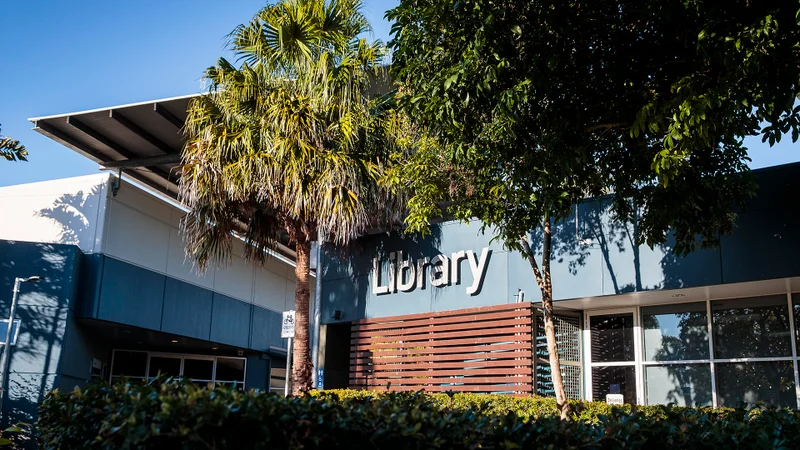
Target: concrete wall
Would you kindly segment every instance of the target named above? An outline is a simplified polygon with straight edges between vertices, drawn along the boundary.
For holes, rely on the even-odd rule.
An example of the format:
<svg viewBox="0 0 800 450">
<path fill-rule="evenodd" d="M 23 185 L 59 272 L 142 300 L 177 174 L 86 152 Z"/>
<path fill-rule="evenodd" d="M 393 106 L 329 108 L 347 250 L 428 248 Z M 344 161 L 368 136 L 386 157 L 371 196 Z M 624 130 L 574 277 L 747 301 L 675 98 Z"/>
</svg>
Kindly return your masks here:
<svg viewBox="0 0 800 450">
<path fill-rule="evenodd" d="M 614 295 L 630 292 L 693 287 L 800 276 L 800 261 L 796 256 L 800 251 L 800 212 L 791 206 L 792 197 L 800 187 L 800 163 L 755 171 L 760 186 L 757 195 L 740 215 L 735 233 L 724 237 L 718 249 L 698 250 L 684 258 L 673 255 L 670 242 L 656 247 L 634 246 L 631 239 L 633 224 L 621 224 L 611 220 L 607 202 L 594 201 L 578 206 L 576 214 L 555 225 L 552 260 L 553 296 L 557 300 Z M 432 227 L 433 235 L 426 238 L 393 234 L 367 237 L 345 251 L 326 250 L 323 261 L 322 323 L 334 323 L 334 311 L 342 311 L 341 321 L 422 312 L 436 311 L 515 302 L 519 291 L 525 291 L 525 301 L 537 301 L 542 298 L 529 265 L 518 253 L 504 251 L 499 242 L 491 242 L 492 233 L 481 234 L 478 223 L 467 224 L 451 222 Z M 468 262 L 461 261 L 461 285 L 415 287 L 412 291 L 377 295 L 373 291 L 372 259 L 377 256 L 382 262 L 380 282 L 385 286 L 388 275 L 387 255 L 391 252 L 402 251 L 416 260 L 441 254 L 451 256 L 454 251 L 471 250 L 479 254 L 484 246 L 492 250 L 482 290 L 474 295 L 467 294 L 464 287 L 472 282 Z"/>
</svg>

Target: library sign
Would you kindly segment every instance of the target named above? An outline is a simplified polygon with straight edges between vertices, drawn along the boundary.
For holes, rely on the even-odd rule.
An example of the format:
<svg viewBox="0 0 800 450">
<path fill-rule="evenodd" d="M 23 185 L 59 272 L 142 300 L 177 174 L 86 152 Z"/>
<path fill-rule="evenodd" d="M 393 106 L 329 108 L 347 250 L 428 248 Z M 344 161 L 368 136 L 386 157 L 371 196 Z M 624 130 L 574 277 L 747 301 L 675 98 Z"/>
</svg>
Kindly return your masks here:
<svg viewBox="0 0 800 450">
<path fill-rule="evenodd" d="M 479 292 L 485 276 L 491 252 L 488 248 L 483 248 L 479 256 L 472 250 L 454 252 L 450 255 L 440 254 L 432 258 L 424 257 L 415 260 L 411 255 L 406 255 L 401 251 L 388 253 L 388 275 L 386 280 L 382 280 L 382 268 L 387 261 L 380 259 L 376 256 L 373 260 L 372 275 L 372 292 L 377 295 L 392 294 L 398 292 L 410 292 L 416 289 L 425 289 L 428 282 L 431 286 L 439 288 L 461 283 L 462 262 L 466 260 L 472 276 L 472 284 L 466 287 L 466 294 L 475 295 Z"/>
</svg>

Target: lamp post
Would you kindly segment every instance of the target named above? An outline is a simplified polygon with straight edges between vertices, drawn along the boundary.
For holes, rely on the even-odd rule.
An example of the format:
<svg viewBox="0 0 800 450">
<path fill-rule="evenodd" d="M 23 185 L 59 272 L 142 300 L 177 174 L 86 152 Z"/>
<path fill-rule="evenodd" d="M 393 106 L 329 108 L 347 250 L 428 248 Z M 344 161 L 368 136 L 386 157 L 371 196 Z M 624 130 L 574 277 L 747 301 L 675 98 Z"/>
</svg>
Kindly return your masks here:
<svg viewBox="0 0 800 450">
<path fill-rule="evenodd" d="M 0 368 L 2 369 L 0 381 L 0 389 L 3 389 L 0 393 L 0 415 L 4 416 L 3 411 L 3 401 L 7 391 L 8 379 L 8 374 L 10 359 L 10 348 L 12 340 L 12 334 L 15 317 L 17 302 L 21 284 L 23 283 L 39 281 L 42 277 L 36 276 L 25 278 L 15 278 L 13 292 L 6 337 L 2 357 L 0 361 Z"/>
</svg>

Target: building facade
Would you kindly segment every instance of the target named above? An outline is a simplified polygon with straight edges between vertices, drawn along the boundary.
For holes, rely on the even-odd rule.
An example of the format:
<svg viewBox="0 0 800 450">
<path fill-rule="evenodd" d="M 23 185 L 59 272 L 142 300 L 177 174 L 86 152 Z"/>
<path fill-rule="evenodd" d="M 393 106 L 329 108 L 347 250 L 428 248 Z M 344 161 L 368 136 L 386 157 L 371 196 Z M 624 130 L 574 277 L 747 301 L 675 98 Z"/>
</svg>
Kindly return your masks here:
<svg viewBox="0 0 800 450">
<path fill-rule="evenodd" d="M 755 171 L 760 186 L 757 195 L 739 217 L 736 231 L 714 249 L 696 251 L 685 257 L 675 256 L 669 243 L 653 248 L 632 245 L 632 225 L 613 222 L 603 200 L 580 204 L 574 215 L 555 227 L 552 274 L 562 370 L 570 397 L 591 400 L 622 400 L 627 403 L 731 406 L 762 403 L 798 408 L 798 322 L 800 311 L 800 214 L 789 199 L 800 185 L 800 165 L 792 164 Z M 506 251 L 489 232 L 481 234 L 479 224 L 451 222 L 434 226 L 430 236 L 421 238 L 394 233 L 367 237 L 350 250 L 328 250 L 324 256 L 320 316 L 323 326 L 320 359 L 325 387 L 354 386 L 354 380 L 372 376 L 371 389 L 393 383 L 396 389 L 404 377 L 403 360 L 455 353 L 455 345 L 424 343 L 396 331 L 404 321 L 430 320 L 431 327 L 445 312 L 529 302 L 534 312 L 529 324 L 534 355 L 531 371 L 535 394 L 552 395 L 541 316 L 536 314 L 541 297 L 529 264 L 518 253 Z M 485 379 L 486 361 L 500 361 L 493 346 L 525 341 L 521 339 L 464 338 L 468 333 L 452 326 L 447 330 L 456 337 L 431 334 L 429 340 L 486 346 L 481 356 L 471 355 L 460 360 L 461 368 L 484 369 L 474 379 Z M 439 379 L 434 368 L 410 374 L 428 377 L 420 387 L 459 386 L 461 390 L 481 391 L 482 381 L 469 388 L 471 375 L 449 371 Z M 390 362 L 393 372 L 379 378 L 380 365 Z M 517 391 L 509 379 L 507 391 Z M 488 373 L 503 374 L 502 368 Z"/>
<path fill-rule="evenodd" d="M 35 421 L 38 404 L 46 393 L 55 388 L 66 390 L 99 380 L 112 381 L 120 377 L 146 380 L 160 374 L 183 376 L 203 385 L 213 383 L 253 389 L 282 391 L 285 374 L 286 343 L 280 337 L 281 312 L 294 308 L 294 268 L 291 260 L 276 255 L 260 268 L 240 258 L 243 243 L 235 240 L 232 260 L 199 274 L 185 258 L 178 224 L 184 212 L 177 204 L 107 173 L 96 175 L 0 188 L 0 206 L 4 219 L 0 229 L 0 317 L 7 317 L 15 277 L 42 276 L 41 282 L 22 284 L 11 356 L 9 386 L 3 406 L 6 420 Z M 0 325 L 5 330 L 7 320 Z"/>
</svg>

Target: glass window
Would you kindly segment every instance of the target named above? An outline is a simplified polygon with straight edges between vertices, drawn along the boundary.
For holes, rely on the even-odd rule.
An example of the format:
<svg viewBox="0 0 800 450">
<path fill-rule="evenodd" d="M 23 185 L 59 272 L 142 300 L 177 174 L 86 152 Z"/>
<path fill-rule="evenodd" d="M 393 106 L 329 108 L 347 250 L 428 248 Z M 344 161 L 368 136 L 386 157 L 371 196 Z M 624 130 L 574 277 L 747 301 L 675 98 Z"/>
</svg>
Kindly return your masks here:
<svg viewBox="0 0 800 450">
<path fill-rule="evenodd" d="M 762 403 L 772 406 L 797 408 L 797 402 L 794 379 L 793 366 L 792 361 L 771 361 L 767 362 L 737 363 L 717 363 L 715 368 L 717 381 L 719 406 L 734 407 L 744 405 L 749 408 Z"/>
<path fill-rule="evenodd" d="M 636 395 L 635 366 L 616 366 L 592 367 L 592 387 L 593 399 L 596 401 L 605 401 L 607 394 L 623 394 L 623 399 L 624 403 L 636 403 Z"/>
<path fill-rule="evenodd" d="M 286 377 L 286 368 L 272 367 L 270 371 L 270 392 L 276 392 L 283 393 L 285 389 Z"/>
<path fill-rule="evenodd" d="M 782 357 L 791 356 L 791 340 L 786 295 L 772 296 L 720 301 L 712 301 L 714 344 L 715 357 L 720 359 L 758 357 Z"/>
<path fill-rule="evenodd" d="M 634 361 L 633 314 L 622 314 L 618 315 L 590 316 L 591 350 L 591 356 L 592 362 L 605 362 Z"/>
<path fill-rule="evenodd" d="M 195 380 L 212 380 L 213 376 L 213 360 L 192 359 L 186 358 L 184 362 L 183 376 Z"/>
<path fill-rule="evenodd" d="M 672 404 L 689 407 L 700 406 L 712 406 L 711 375 L 710 364 L 668 364 L 666 365 L 651 365 L 645 366 L 645 376 L 647 404 Z"/>
<path fill-rule="evenodd" d="M 244 382 L 244 360 L 240 359 L 226 358 L 218 358 L 217 361 L 216 376 L 216 380 L 221 381 L 233 381 Z"/>
<path fill-rule="evenodd" d="M 176 376 L 180 376 L 181 360 L 180 358 L 156 356 L 152 356 L 150 359 L 149 374 L 150 377 L 155 377 L 159 375 Z"/>
<path fill-rule="evenodd" d="M 706 302 L 650 307 L 641 308 L 645 356 L 647 361 L 663 361 L 700 360 L 709 358 L 707 315 Z"/>
<path fill-rule="evenodd" d="M 146 377 L 147 363 L 147 358 L 148 354 L 146 352 L 124 351 L 115 351 L 114 355 L 112 371 L 112 376 L 142 377 Z"/>
</svg>

